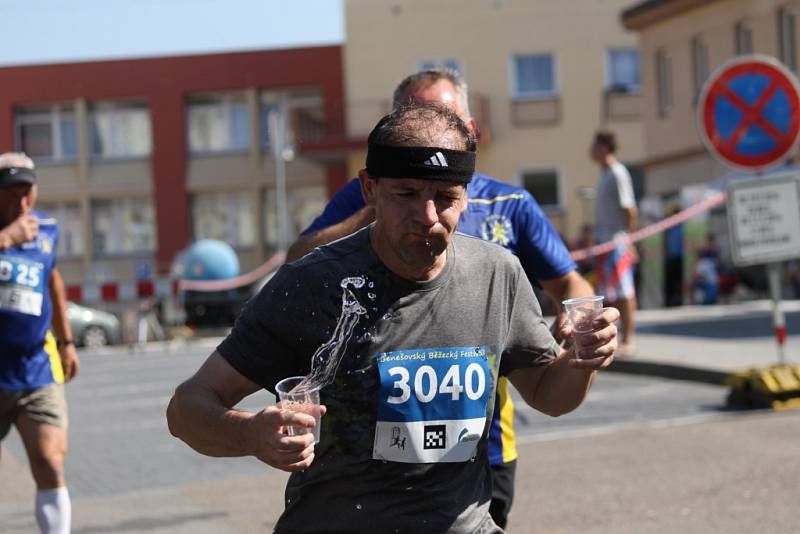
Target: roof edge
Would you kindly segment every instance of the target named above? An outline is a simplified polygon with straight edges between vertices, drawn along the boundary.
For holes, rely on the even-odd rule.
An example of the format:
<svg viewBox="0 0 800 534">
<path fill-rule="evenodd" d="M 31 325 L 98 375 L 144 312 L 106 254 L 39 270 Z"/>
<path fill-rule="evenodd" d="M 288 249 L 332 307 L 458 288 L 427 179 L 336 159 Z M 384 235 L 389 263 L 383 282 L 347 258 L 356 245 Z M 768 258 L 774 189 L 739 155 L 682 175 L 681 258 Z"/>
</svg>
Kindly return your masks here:
<svg viewBox="0 0 800 534">
<path fill-rule="evenodd" d="M 629 30 L 639 30 L 668 18 L 696 8 L 711 4 L 719 0 L 645 0 L 621 12 L 621 20 L 624 27 Z"/>
</svg>

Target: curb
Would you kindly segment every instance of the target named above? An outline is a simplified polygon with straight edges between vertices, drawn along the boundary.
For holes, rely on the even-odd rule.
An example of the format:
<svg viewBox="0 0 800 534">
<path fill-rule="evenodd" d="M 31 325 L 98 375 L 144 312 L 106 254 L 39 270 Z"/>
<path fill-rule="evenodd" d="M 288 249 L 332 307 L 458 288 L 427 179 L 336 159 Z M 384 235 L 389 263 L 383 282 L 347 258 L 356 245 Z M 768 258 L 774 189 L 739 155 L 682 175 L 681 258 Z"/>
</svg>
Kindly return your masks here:
<svg viewBox="0 0 800 534">
<path fill-rule="evenodd" d="M 725 380 L 731 372 L 678 365 L 643 360 L 623 359 L 616 359 L 606 370 L 607 371 L 629 374 L 653 376 L 664 378 L 697 382 L 715 385 L 725 385 Z"/>
</svg>

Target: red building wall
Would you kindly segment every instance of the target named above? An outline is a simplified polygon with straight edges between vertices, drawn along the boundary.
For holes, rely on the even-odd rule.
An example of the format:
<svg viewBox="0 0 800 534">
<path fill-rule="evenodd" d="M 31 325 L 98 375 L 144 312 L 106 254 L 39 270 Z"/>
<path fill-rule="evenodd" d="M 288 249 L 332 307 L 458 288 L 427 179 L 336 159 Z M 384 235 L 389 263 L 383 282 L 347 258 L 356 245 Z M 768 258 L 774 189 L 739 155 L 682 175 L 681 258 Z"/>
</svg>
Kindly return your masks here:
<svg viewBox="0 0 800 534">
<path fill-rule="evenodd" d="M 184 103 L 186 95 L 199 92 L 230 91 L 248 88 L 273 89 L 285 87 L 314 86 L 322 90 L 328 134 L 333 139 L 345 138 L 342 50 L 339 46 L 141 59 L 0 68 L 0 152 L 14 150 L 14 106 L 68 101 L 81 97 L 89 101 L 133 98 L 148 101 L 153 135 L 152 172 L 154 183 L 158 249 L 156 258 L 159 265 L 169 265 L 175 254 L 189 243 L 190 231 L 188 196 L 186 192 L 187 174 L 187 154 Z M 343 162 L 332 162 L 327 167 L 328 189 L 333 192 L 346 181 Z"/>
</svg>

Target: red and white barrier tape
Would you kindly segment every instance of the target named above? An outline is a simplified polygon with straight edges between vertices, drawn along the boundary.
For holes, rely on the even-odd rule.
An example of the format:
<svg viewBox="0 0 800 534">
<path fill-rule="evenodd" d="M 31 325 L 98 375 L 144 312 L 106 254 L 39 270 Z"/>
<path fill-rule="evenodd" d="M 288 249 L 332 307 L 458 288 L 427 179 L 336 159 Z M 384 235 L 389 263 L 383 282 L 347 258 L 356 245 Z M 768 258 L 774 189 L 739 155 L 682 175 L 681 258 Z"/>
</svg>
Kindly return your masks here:
<svg viewBox="0 0 800 534">
<path fill-rule="evenodd" d="M 574 261 L 580 261 L 609 252 L 622 244 L 629 243 L 634 243 L 682 223 L 690 218 L 713 208 L 725 202 L 727 195 L 725 191 L 716 193 L 680 212 L 630 234 L 625 234 L 624 238 L 610 241 L 571 252 L 571 256 Z"/>
</svg>

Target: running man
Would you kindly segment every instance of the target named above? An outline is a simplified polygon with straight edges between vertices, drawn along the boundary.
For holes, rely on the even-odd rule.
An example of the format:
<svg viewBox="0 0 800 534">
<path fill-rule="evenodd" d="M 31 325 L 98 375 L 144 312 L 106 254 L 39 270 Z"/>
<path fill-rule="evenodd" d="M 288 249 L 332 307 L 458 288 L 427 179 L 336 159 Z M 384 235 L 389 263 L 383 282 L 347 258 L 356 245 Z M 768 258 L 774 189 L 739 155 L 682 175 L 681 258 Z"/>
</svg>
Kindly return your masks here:
<svg viewBox="0 0 800 534">
<path fill-rule="evenodd" d="M 66 299 L 63 281 L 56 267 L 57 224 L 54 219 L 34 209 L 37 197 L 37 188 L 33 162 L 22 153 L 0 154 L 0 338 L 2 342 L 2 355 L 0 359 L 0 441 L 7 435 L 12 425 L 16 426 L 26 449 L 36 486 L 35 515 L 42 533 L 66 533 L 70 532 L 71 504 L 64 476 L 64 460 L 67 450 L 67 409 L 63 384 L 77 375 L 79 362 L 66 313 Z M 52 323 L 56 339 L 48 330 Z"/>
<path fill-rule="evenodd" d="M 592 286 L 578 273 L 566 247 L 534 198 L 523 189 L 476 172 L 467 188 L 468 204 L 458 223 L 458 231 L 499 244 L 518 256 L 531 283 L 540 285 L 557 304 L 561 311 L 554 332 L 558 342 L 565 338 L 563 326 L 566 319 L 560 304 L 565 299 L 593 295 Z M 490 435 L 489 457 L 492 468 L 493 490 L 491 513 L 499 527 L 505 527 L 513 500 L 517 453 L 513 426 L 514 408 L 506 377 L 500 376 Z M 298 259 L 314 248 L 345 236 L 371 223 L 374 219 L 374 209 L 365 205 L 358 180 L 352 180 L 332 198 L 323 212 L 289 249 L 286 261 Z M 477 136 L 477 123 L 470 115 L 467 85 L 457 73 L 445 70 L 427 70 L 406 77 L 397 87 L 393 96 L 393 106 L 397 107 L 411 102 L 440 104 L 451 108 L 469 127 L 473 135 Z"/>
<path fill-rule="evenodd" d="M 286 489 L 285 510 L 276 525 L 275 532 L 408 532 L 501 533 L 489 514 L 491 495 L 488 435 L 498 376 L 505 374 L 529 405 L 554 417 L 575 409 L 585 397 L 599 369 L 611 364 L 616 347 L 616 310 L 606 307 L 595 320 L 590 343 L 578 359 L 558 347 L 543 319 L 534 292 L 517 258 L 503 248 L 454 231 L 467 204 L 466 187 L 474 175 L 475 147 L 473 135 L 456 114 L 442 106 L 416 105 L 398 109 L 380 121 L 368 138 L 367 167 L 358 174 L 364 198 L 375 213 L 375 223 L 283 267 L 246 306 L 230 334 L 194 376 L 178 387 L 167 410 L 170 431 L 196 450 L 211 456 L 254 456 L 274 467 L 292 472 Z M 315 448 L 312 433 L 289 437 L 283 431 L 288 426 L 314 427 L 314 417 L 271 405 L 255 414 L 233 408 L 245 397 L 263 388 L 273 391 L 276 383 L 287 376 L 309 374 L 313 352 L 333 334 L 344 310 L 341 282 L 361 277 L 364 283 L 353 292 L 366 309 L 347 345 L 332 383 L 320 390 L 327 413 L 322 419 L 321 440 Z M 403 447 L 394 446 L 397 437 L 405 438 Z"/>
</svg>

